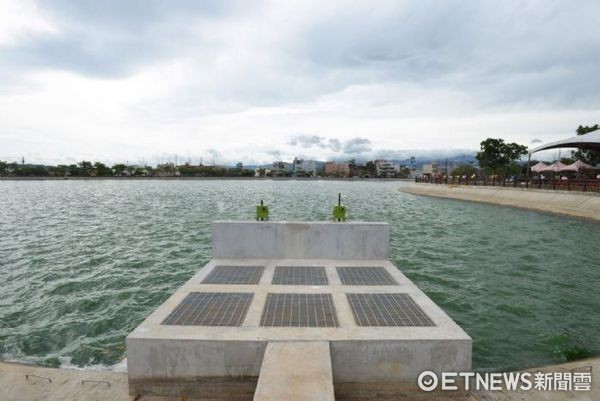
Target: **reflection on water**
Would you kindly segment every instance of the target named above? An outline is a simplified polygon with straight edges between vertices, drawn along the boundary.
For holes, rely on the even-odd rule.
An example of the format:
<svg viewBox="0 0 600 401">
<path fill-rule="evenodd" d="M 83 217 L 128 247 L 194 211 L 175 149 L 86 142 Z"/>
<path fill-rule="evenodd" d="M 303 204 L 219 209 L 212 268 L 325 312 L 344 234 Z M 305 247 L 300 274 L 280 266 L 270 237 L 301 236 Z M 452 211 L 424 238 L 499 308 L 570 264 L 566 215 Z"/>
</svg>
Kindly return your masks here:
<svg viewBox="0 0 600 401">
<path fill-rule="evenodd" d="M 328 220 L 338 192 L 342 192 L 351 220 L 388 221 L 392 227 L 391 257 L 395 264 L 463 327 L 474 339 L 473 367 L 484 370 L 521 368 L 600 354 L 600 293 L 599 224 L 482 204 L 417 197 L 398 192 L 399 182 L 292 181 L 57 181 L 13 182 L 0 182 L 0 353 L 4 358 L 54 365 L 69 363 L 79 366 L 116 364 L 124 355 L 124 337 L 210 258 L 210 221 L 217 219 L 253 219 L 253 206 L 264 199 L 274 220 Z"/>
</svg>

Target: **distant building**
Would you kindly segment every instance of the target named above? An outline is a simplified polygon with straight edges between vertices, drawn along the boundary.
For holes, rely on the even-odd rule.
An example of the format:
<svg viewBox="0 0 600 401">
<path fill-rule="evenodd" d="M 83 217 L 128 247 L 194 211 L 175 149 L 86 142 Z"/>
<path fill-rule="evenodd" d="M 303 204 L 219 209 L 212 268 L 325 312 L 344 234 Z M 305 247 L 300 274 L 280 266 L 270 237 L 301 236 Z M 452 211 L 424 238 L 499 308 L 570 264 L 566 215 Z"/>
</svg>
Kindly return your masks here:
<svg viewBox="0 0 600 401">
<path fill-rule="evenodd" d="M 413 156 L 412 158 L 411 156 L 408 167 L 411 171 L 415 171 L 417 168 L 416 158 Z"/>
<path fill-rule="evenodd" d="M 429 164 L 424 164 L 422 170 L 422 175 L 439 175 L 446 174 L 448 169 L 451 172 L 454 167 L 453 164 L 446 162 L 446 164 L 440 164 L 436 162 L 433 162 Z"/>
<path fill-rule="evenodd" d="M 424 164 L 422 168 L 422 173 L 425 174 L 433 174 L 437 173 L 437 167 L 438 169 L 437 163 L 431 163 L 427 164 Z"/>
<path fill-rule="evenodd" d="M 350 167 L 348 163 L 339 163 L 331 161 L 325 163 L 325 175 L 332 177 L 350 177 Z"/>
<path fill-rule="evenodd" d="M 294 164 L 281 161 L 275 161 L 272 166 L 271 173 L 274 176 L 283 176 L 291 174 L 293 171 L 293 165 Z"/>
<path fill-rule="evenodd" d="M 302 176 L 304 175 L 309 176 L 316 176 L 319 169 L 319 162 L 314 160 L 309 160 L 294 158 L 292 165 L 292 168 L 295 174 Z"/>
<path fill-rule="evenodd" d="M 392 162 L 385 160 L 374 160 L 375 172 L 376 177 L 394 177 L 395 173 L 397 172 L 396 168 Z"/>
<path fill-rule="evenodd" d="M 156 168 L 156 176 L 163 177 L 176 176 L 180 176 L 180 172 L 178 168 L 176 167 L 174 163 L 165 163 L 163 164 L 158 164 Z M 132 172 L 128 171 L 129 170 L 124 170 L 122 175 L 132 175 Z"/>
<path fill-rule="evenodd" d="M 238 162 L 236 165 L 236 169 L 238 170 L 242 170 L 243 168 L 243 164 L 242 162 Z"/>
</svg>

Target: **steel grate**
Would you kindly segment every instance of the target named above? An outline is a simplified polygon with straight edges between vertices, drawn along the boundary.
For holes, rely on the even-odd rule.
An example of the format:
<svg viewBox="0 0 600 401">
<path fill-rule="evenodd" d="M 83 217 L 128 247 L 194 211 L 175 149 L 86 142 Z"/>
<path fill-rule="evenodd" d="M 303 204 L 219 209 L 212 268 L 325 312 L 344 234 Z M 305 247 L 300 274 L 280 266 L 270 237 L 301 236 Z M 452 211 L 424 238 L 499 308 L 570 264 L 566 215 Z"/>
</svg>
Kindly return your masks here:
<svg viewBox="0 0 600 401">
<path fill-rule="evenodd" d="M 328 281 L 324 267 L 320 266 L 276 266 L 275 272 L 273 277 L 272 284 L 283 285 L 328 285 Z"/>
<path fill-rule="evenodd" d="M 338 274 L 343 285 L 399 285 L 396 281 L 384 267 L 336 267 Z"/>
<path fill-rule="evenodd" d="M 192 292 L 176 307 L 162 323 L 164 325 L 184 325 L 207 326 L 241 326 L 244 320 L 254 294 L 252 293 L 223 293 L 201 292 Z"/>
<path fill-rule="evenodd" d="M 261 320 L 261 326 L 274 327 L 337 327 L 338 325 L 334 304 L 331 294 L 325 294 L 269 293 L 267 299 Z"/>
<path fill-rule="evenodd" d="M 205 278 L 202 282 L 204 284 L 258 284 L 264 270 L 264 266 L 216 266 Z"/>
<path fill-rule="evenodd" d="M 414 301 L 408 294 L 396 293 L 378 293 L 354 294 L 347 294 L 347 298 L 351 306 L 357 326 L 436 326 L 431 319 Z"/>
</svg>

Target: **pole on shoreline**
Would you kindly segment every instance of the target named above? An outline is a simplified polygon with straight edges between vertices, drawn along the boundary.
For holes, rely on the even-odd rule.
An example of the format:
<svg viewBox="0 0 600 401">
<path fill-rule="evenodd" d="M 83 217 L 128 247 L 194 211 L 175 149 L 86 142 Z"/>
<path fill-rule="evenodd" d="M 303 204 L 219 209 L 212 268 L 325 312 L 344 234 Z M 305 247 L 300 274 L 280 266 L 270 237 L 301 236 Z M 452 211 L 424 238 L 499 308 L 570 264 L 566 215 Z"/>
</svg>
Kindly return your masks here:
<svg viewBox="0 0 600 401">
<path fill-rule="evenodd" d="M 530 175 L 530 167 L 531 157 L 531 153 L 529 153 L 528 155 L 527 170 L 527 174 L 526 187 L 527 189 L 529 185 Z"/>
</svg>

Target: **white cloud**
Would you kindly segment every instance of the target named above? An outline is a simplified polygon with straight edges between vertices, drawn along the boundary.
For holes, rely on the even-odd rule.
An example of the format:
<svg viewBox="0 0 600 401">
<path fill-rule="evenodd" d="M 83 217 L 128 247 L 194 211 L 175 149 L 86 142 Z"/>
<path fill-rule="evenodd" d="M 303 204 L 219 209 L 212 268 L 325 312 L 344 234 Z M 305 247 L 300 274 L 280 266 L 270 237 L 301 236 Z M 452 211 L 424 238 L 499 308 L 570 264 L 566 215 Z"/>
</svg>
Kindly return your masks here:
<svg viewBox="0 0 600 401">
<path fill-rule="evenodd" d="M 39 9 L 33 1 L 25 0 L 14 1 L 8 0 L 0 0 L 0 46 L 14 45 L 19 41 L 38 34 L 49 34 L 56 33 L 57 29 L 50 21 L 43 16 Z"/>
</svg>

